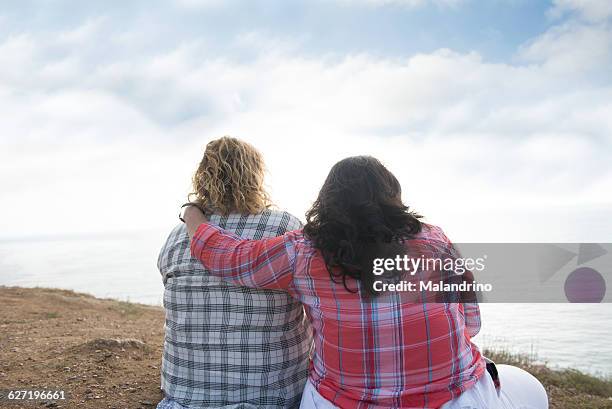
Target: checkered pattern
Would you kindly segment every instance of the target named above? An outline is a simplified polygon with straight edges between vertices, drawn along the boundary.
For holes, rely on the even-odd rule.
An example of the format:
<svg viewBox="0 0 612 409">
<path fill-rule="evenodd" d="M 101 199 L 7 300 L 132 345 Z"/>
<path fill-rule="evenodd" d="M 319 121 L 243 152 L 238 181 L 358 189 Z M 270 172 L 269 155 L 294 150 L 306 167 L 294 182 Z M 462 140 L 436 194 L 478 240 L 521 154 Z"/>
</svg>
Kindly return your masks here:
<svg viewBox="0 0 612 409">
<path fill-rule="evenodd" d="M 293 299 L 284 291 L 254 289 L 232 285 L 210 275 L 199 260 L 191 257 L 188 237 L 185 227 L 182 223 L 172 231 L 159 256 L 158 265 L 165 285 L 164 304 L 166 313 L 165 340 L 161 373 L 163 390 L 168 398 L 188 408 L 286 408 L 298 406 L 308 371 L 308 363 L 312 342 L 310 327 L 301 304 Z M 267 210 L 257 215 L 211 216 L 211 222 L 244 238 L 253 239 L 271 238 L 301 227 L 300 221 L 286 212 Z"/>
<path fill-rule="evenodd" d="M 188 409 L 186 408 L 175 401 L 172 400 L 168 398 L 163 398 L 158 404 L 156 408 L 157 409 Z"/>
<path fill-rule="evenodd" d="M 191 245 L 192 252 L 212 273 L 234 283 L 256 288 L 285 289 L 304 304 L 313 326 L 315 351 L 309 378 L 322 396 L 342 409 L 382 408 L 438 408 L 474 385 L 485 372 L 485 363 L 478 349 L 470 340 L 478 332 L 480 325 L 479 310 L 477 304 L 405 302 L 398 293 L 389 293 L 383 297 L 366 300 L 359 282 L 348 277 L 347 285 L 355 289 L 356 293 L 347 291 L 340 280 L 332 281 L 326 268 L 322 255 L 300 231 L 291 232 L 281 237 L 255 241 L 244 240 L 215 226 L 204 223 L 198 228 Z M 422 232 L 412 239 L 405 241 L 410 250 L 418 248 L 416 254 L 431 258 L 445 259 L 453 245 L 439 228 L 425 224 Z"/>
</svg>

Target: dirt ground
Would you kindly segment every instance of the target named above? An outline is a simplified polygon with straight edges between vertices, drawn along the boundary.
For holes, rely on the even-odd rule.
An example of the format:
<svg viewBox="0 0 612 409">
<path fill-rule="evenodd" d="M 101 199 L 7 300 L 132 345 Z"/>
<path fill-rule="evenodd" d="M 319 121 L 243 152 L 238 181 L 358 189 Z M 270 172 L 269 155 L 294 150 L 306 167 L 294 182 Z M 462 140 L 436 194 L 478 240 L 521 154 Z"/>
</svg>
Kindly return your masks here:
<svg viewBox="0 0 612 409">
<path fill-rule="evenodd" d="M 55 401 L 12 401 L 0 398 L 0 408 L 89 408 L 144 409 L 155 408 L 162 396 L 160 390 L 160 366 L 163 343 L 163 309 L 156 307 L 102 299 L 65 290 L 0 287 L 0 391 L 23 390 L 65 391 L 67 399 Z M 548 390 L 551 409 L 612 409 L 612 380 L 603 380 L 572 370 L 556 371 L 543 366 L 535 366 L 511 355 L 489 353 L 496 362 L 520 366 L 534 374 Z"/>
<path fill-rule="evenodd" d="M 162 397 L 159 387 L 160 381 L 160 365 L 163 342 L 163 312 L 162 308 L 101 299 L 64 290 L 14 288 L 0 287 L 0 390 L 23 389 L 53 391 L 64 390 L 68 398 L 63 401 L 10 402 L 6 399 L 0 400 L 0 408 L 36 407 L 41 408 L 154 408 Z"/>
</svg>

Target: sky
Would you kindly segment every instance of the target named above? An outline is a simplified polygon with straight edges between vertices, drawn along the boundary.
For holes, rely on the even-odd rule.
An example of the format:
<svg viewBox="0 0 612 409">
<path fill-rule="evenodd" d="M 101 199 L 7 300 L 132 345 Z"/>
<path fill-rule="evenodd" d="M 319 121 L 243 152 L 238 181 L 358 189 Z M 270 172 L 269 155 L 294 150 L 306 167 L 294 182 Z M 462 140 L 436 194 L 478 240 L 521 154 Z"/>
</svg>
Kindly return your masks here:
<svg viewBox="0 0 612 409">
<path fill-rule="evenodd" d="M 90 2 L 51 0 L 0 3 L 0 239 L 168 230 L 177 222 L 178 208 L 190 190 L 190 179 L 208 141 L 224 135 L 237 136 L 255 145 L 265 155 L 268 171 L 267 183 L 276 205 L 303 218 L 332 164 L 348 155 L 368 154 L 380 158 L 402 183 L 405 202 L 445 229 L 455 241 L 506 241 L 611 242 L 612 226 L 612 2 L 605 0 L 334 0 L 241 2 L 229 0 L 119 1 Z"/>
</svg>

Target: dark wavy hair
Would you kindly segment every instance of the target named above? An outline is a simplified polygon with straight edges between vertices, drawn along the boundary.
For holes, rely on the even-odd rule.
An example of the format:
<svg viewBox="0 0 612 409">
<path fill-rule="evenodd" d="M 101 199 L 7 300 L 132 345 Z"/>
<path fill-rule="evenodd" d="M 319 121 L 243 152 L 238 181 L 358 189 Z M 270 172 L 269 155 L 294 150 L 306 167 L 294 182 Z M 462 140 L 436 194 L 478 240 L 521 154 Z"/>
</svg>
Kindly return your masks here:
<svg viewBox="0 0 612 409">
<path fill-rule="evenodd" d="M 333 166 L 319 193 L 318 197 L 311 208 L 306 214 L 306 224 L 303 230 L 307 238 L 313 242 L 314 247 L 320 250 L 331 278 L 335 283 L 338 278 L 349 292 L 358 292 L 347 286 L 347 276 L 359 280 L 370 295 L 376 294 L 373 288 L 375 277 L 372 271 L 374 258 L 392 258 L 406 253 L 403 241 L 420 232 L 422 228 L 419 215 L 411 211 L 401 200 L 401 187 L 396 177 L 375 158 L 368 156 L 358 156 L 344 159 Z"/>
</svg>

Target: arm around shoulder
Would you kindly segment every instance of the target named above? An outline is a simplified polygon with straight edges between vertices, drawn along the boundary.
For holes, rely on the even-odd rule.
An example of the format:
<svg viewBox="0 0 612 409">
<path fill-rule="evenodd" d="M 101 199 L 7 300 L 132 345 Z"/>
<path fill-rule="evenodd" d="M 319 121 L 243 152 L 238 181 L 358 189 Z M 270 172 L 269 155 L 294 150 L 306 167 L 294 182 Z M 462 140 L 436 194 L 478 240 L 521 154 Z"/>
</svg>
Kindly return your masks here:
<svg viewBox="0 0 612 409">
<path fill-rule="evenodd" d="M 191 250 L 192 256 L 200 260 L 206 269 L 212 274 L 235 284 L 256 288 L 279 289 L 287 289 L 291 286 L 295 261 L 295 233 L 290 232 L 278 237 L 260 240 L 245 240 L 218 227 L 204 222 L 196 228 L 191 241 Z"/>
</svg>

